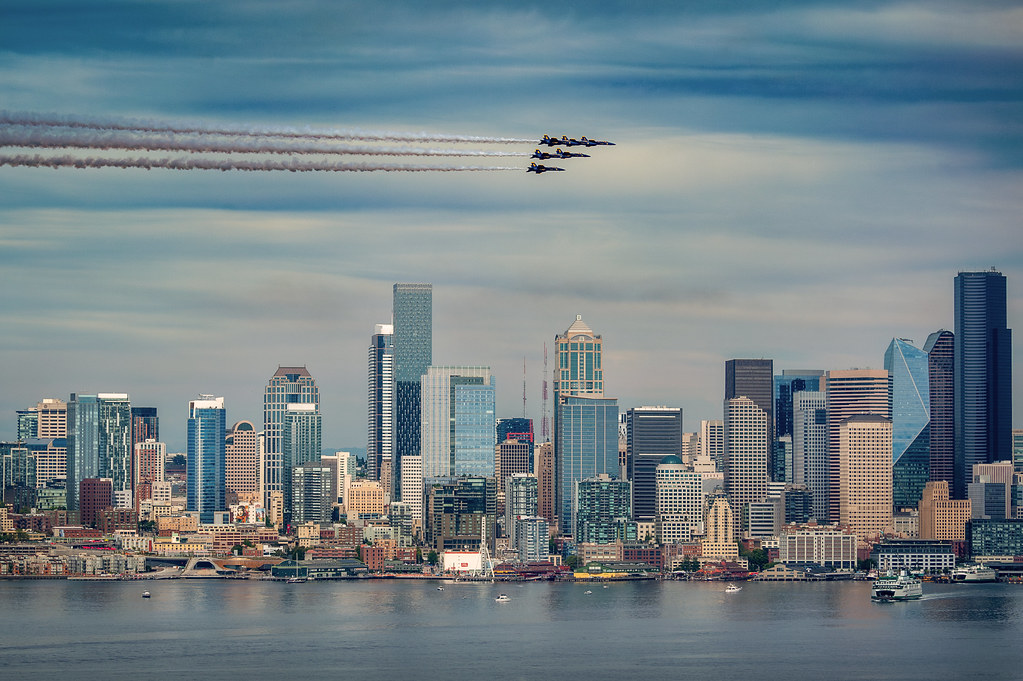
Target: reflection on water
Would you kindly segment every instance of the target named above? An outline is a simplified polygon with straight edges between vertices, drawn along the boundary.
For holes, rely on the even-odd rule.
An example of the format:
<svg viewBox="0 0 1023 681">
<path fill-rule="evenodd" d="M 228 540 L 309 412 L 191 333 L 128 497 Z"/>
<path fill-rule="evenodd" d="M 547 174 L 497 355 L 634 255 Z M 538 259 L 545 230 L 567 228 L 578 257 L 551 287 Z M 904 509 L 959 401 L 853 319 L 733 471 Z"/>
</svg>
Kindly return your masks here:
<svg viewBox="0 0 1023 681">
<path fill-rule="evenodd" d="M 0 582 L 0 608 L 4 628 L 0 643 L 5 679 L 48 679 L 65 675 L 77 680 L 165 678 L 202 673 L 213 679 L 244 673 L 246 680 L 317 676 L 344 671 L 343 678 L 387 679 L 414 674 L 417 680 L 450 679 L 478 675 L 497 680 L 556 675 L 599 679 L 627 677 L 725 679 L 756 675 L 796 679 L 936 679 L 983 675 L 987 679 L 1013 679 L 1023 662 L 1018 643 L 1023 632 L 1023 587 L 1007 585 L 925 585 L 925 598 L 911 603 L 872 604 L 867 583 L 750 583 L 738 594 L 725 594 L 722 583 L 635 582 L 603 584 L 509 584 L 447 583 L 441 592 L 435 582 L 373 581 L 292 584 L 236 581 L 171 580 L 155 582 Z M 493 601 L 501 591 L 510 595 L 507 604 Z M 152 599 L 140 598 L 144 588 L 152 592 Z"/>
</svg>

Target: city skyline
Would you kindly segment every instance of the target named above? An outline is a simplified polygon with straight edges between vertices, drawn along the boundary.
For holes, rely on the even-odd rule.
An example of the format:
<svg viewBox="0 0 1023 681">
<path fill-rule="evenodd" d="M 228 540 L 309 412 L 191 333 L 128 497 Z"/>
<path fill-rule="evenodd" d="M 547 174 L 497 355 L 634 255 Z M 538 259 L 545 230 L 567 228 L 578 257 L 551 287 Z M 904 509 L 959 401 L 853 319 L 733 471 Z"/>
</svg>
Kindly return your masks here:
<svg viewBox="0 0 1023 681">
<path fill-rule="evenodd" d="M 776 369 L 879 367 L 890 338 L 910 338 L 918 348 L 936 329 L 953 329 L 952 280 L 957 272 L 996 268 L 1007 277 L 1008 327 L 1023 319 L 1023 240 L 1019 239 L 1023 48 L 1018 8 L 1003 3 L 952 1 L 939 6 L 813 2 L 629 7 L 600 2 L 558 10 L 529 2 L 426 6 L 403 2 L 364 7 L 311 1 L 289 10 L 238 3 L 128 3 L 106 13 L 46 0 L 18 5 L 0 26 L 0 92 L 9 111 L 195 122 L 213 125 L 415 131 L 537 139 L 546 132 L 616 141 L 592 158 L 564 160 L 567 172 L 527 176 L 524 156 L 501 160 L 522 170 L 487 174 L 257 173 L 0 168 L 1 362 L 5 372 L 0 438 L 14 437 L 13 413 L 45 397 L 112 390 L 159 409 L 170 449 L 183 452 L 187 401 L 203 390 L 226 396 L 233 418 L 259 422 L 260 389 L 275 366 L 307 366 L 322 387 L 323 442 L 332 447 L 365 446 L 365 344 L 375 325 L 387 321 L 392 282 L 433 282 L 434 364 L 490 366 L 497 378 L 498 417 L 521 416 L 522 359 L 526 362 L 527 414 L 538 424 L 544 345 L 578 313 L 603 334 L 606 390 L 624 407 L 663 404 L 684 408 L 686 431 L 720 415 L 722 362 L 731 358 L 772 358 Z M 1016 399 L 1013 422 L 1023 423 L 1023 404 Z M 532 144 L 496 149 L 529 154 Z"/>
</svg>

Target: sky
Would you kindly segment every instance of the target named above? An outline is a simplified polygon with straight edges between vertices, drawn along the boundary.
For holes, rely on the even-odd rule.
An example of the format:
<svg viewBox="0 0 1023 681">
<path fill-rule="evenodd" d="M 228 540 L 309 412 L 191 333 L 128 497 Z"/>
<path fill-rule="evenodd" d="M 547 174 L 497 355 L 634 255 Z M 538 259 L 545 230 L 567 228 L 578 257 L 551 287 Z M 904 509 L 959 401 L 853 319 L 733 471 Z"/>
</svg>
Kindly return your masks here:
<svg viewBox="0 0 1023 681">
<path fill-rule="evenodd" d="M 515 171 L 431 173 L 314 173 L 0 167 L 0 439 L 14 438 L 16 410 L 74 392 L 129 392 L 134 405 L 159 407 L 162 438 L 173 452 L 184 450 L 187 403 L 202 392 L 225 396 L 229 423 L 244 419 L 261 425 L 263 387 L 279 365 L 306 365 L 320 387 L 325 447 L 365 447 L 368 343 L 375 324 L 389 322 L 393 282 L 433 283 L 435 364 L 491 365 L 498 380 L 498 417 L 522 416 L 540 419 L 544 348 L 579 316 L 604 339 L 605 392 L 621 406 L 682 406 L 687 431 L 722 413 L 724 360 L 737 357 L 770 358 L 781 369 L 883 367 L 883 352 L 894 336 L 922 343 L 933 330 L 953 327 L 953 279 L 958 271 L 996 268 L 1007 277 L 1017 388 L 1023 361 L 1023 7 L 1014 2 L 743 2 L 724 9 L 708 2 L 387 2 L 124 0 L 117 2 L 11 0 L 0 7 L 0 108 L 7 113 L 159 121 L 205 126 L 408 132 L 538 139 L 544 134 L 612 140 L 617 146 L 590 149 L 591 158 L 554 162 L 569 172 L 527 175 L 525 156 L 486 161 Z M 1014 426 L 1023 427 L 1023 401 L 1016 390 Z M 531 153 L 534 143 L 484 147 Z M 435 163 L 476 165 L 478 159 L 438 159 Z M 0 156 L 27 151 L 4 146 Z"/>
</svg>

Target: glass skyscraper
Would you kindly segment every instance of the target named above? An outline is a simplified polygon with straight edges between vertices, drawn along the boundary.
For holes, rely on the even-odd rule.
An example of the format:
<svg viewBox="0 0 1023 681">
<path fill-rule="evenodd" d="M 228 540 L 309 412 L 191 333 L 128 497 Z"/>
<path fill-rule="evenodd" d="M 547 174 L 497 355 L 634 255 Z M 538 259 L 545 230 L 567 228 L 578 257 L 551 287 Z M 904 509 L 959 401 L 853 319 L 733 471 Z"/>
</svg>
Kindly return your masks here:
<svg viewBox="0 0 1023 681">
<path fill-rule="evenodd" d="M 569 395 L 558 397 L 556 426 L 557 478 L 557 499 L 560 531 L 565 535 L 576 529 L 574 503 L 576 483 L 602 473 L 617 476 L 619 472 L 618 445 L 618 400 L 599 397 Z"/>
<path fill-rule="evenodd" d="M 928 357 L 927 353 L 913 346 L 909 340 L 896 338 L 890 342 L 884 356 L 884 367 L 889 373 L 892 386 L 892 422 L 893 506 L 897 509 L 916 507 L 922 495 L 924 486 L 929 479 L 930 449 L 930 399 Z"/>
<path fill-rule="evenodd" d="M 682 457 L 682 447 L 683 416 L 681 408 L 644 406 L 627 410 L 625 414 L 628 461 L 628 478 L 631 483 L 633 518 L 638 521 L 654 521 L 657 511 L 656 469 L 665 456 Z"/>
<path fill-rule="evenodd" d="M 285 415 L 291 404 L 306 404 L 319 405 L 319 392 L 314 379 L 305 367 L 285 367 L 279 366 L 265 388 L 264 399 L 264 446 L 265 450 L 264 481 L 265 505 L 270 506 L 270 492 L 281 492 L 283 498 L 287 493 L 283 484 L 283 440 Z"/>
<path fill-rule="evenodd" d="M 946 330 L 939 330 L 929 335 L 923 349 L 928 354 L 928 383 L 930 407 L 930 441 L 929 481 L 947 481 L 949 490 L 954 488 L 955 433 L 954 422 L 954 335 Z"/>
<path fill-rule="evenodd" d="M 367 477 L 372 480 L 380 480 L 382 472 L 386 469 L 389 473 L 393 444 L 393 390 L 394 386 L 393 365 L 393 324 L 377 324 L 368 349 L 368 418 L 367 441 Z"/>
<path fill-rule="evenodd" d="M 495 434 L 495 380 L 488 367 L 459 366 L 455 367 L 434 367 L 430 366 L 422 378 L 421 391 L 421 435 L 422 469 L 424 478 L 438 478 L 463 475 L 494 476 Z"/>
<path fill-rule="evenodd" d="M 281 453 L 282 464 L 281 469 L 285 519 L 290 521 L 292 510 L 292 478 L 294 467 L 320 460 L 322 445 L 322 418 L 317 405 L 310 403 L 288 404 L 284 414 Z"/>
<path fill-rule="evenodd" d="M 393 421 L 392 482 L 391 488 L 394 496 L 400 495 L 401 461 L 403 456 L 420 456 L 421 398 L 420 380 L 432 362 L 432 283 L 395 283 L 393 289 L 393 358 L 394 386 L 392 415 Z"/>
<path fill-rule="evenodd" d="M 974 465 L 1010 459 L 1012 454 L 1011 433 L 1011 332 L 1007 327 L 1006 296 L 1006 278 L 996 270 L 975 272 L 960 272 L 954 279 L 954 397 L 955 443 L 954 498 L 965 498 Z"/>
<path fill-rule="evenodd" d="M 67 500 L 69 510 L 78 510 L 79 498 L 79 488 L 81 480 L 89 478 L 112 478 L 114 493 L 132 490 L 131 464 L 132 460 L 131 409 L 128 395 L 123 393 L 102 393 L 95 395 L 82 395 L 72 393 L 68 403 L 67 429 L 68 435 L 67 476 Z"/>
<path fill-rule="evenodd" d="M 226 411 L 223 398 L 203 395 L 200 400 L 189 401 L 187 431 L 187 510 L 198 512 L 200 523 L 211 523 L 215 521 L 214 513 L 226 511 L 225 487 L 226 431 Z"/>
</svg>

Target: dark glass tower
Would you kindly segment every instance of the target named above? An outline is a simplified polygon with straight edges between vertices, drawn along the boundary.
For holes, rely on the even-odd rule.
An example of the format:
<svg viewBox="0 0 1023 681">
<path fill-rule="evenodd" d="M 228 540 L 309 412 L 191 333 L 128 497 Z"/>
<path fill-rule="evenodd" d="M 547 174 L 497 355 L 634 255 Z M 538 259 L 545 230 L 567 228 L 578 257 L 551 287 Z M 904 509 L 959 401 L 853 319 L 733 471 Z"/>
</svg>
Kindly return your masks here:
<svg viewBox="0 0 1023 681">
<path fill-rule="evenodd" d="M 1011 332 L 1007 327 L 1006 300 L 1006 279 L 1000 272 L 990 270 L 978 272 L 959 272 L 954 281 L 954 412 L 955 444 L 954 497 L 965 499 L 974 464 L 1012 459 L 1011 424 Z"/>
<path fill-rule="evenodd" d="M 393 376 L 393 326 L 389 324 L 377 324 L 368 351 L 368 421 L 367 454 L 367 477 L 372 480 L 380 480 L 382 471 L 390 471 L 393 439 L 393 420 L 392 416 L 394 383 Z"/>
<path fill-rule="evenodd" d="M 421 387 L 419 382 L 432 362 L 432 284 L 422 283 L 395 283 L 393 289 L 393 355 L 394 399 L 392 415 L 394 425 L 392 463 L 392 495 L 399 498 L 401 485 L 401 459 L 405 456 L 416 456 L 420 454 Z"/>
<path fill-rule="evenodd" d="M 641 407 L 628 410 L 625 415 L 628 458 L 628 477 L 632 484 L 631 490 L 633 519 L 639 521 L 654 521 L 657 510 L 656 469 L 665 456 L 675 456 L 681 459 L 682 449 L 683 416 L 681 408 L 655 407 Z"/>
<path fill-rule="evenodd" d="M 954 335 L 946 330 L 939 330 L 929 335 L 923 348 L 928 357 L 928 376 L 930 404 L 929 477 L 930 481 L 946 481 L 950 490 L 954 488 L 954 454 L 955 450 L 954 421 Z"/>
</svg>

